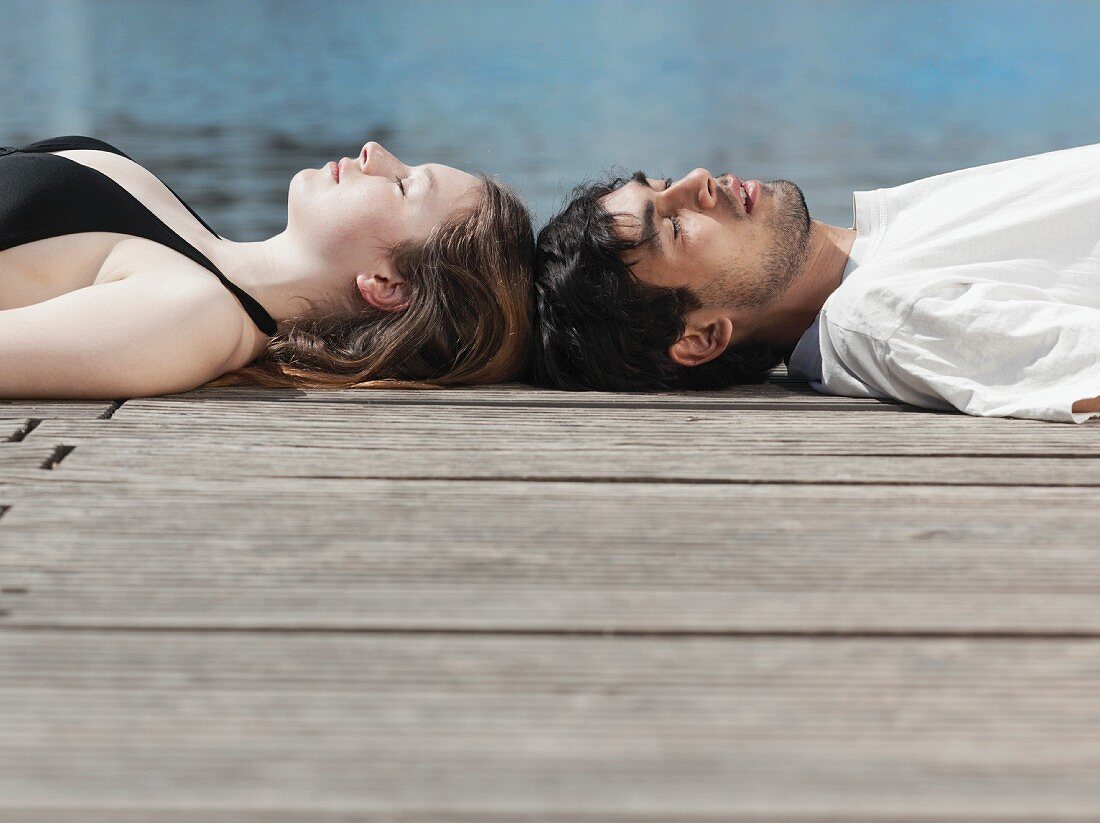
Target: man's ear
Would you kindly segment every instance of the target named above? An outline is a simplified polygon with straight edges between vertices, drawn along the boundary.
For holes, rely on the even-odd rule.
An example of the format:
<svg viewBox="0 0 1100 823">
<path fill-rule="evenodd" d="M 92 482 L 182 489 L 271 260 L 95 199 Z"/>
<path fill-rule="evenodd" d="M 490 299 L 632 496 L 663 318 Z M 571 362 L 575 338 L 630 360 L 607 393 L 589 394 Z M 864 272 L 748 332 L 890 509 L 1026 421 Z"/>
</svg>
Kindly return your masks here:
<svg viewBox="0 0 1100 823">
<path fill-rule="evenodd" d="M 694 312 L 688 316 L 685 330 L 682 336 L 669 347 L 669 357 L 679 365 L 691 367 L 701 365 L 720 356 L 728 347 L 733 335 L 733 324 L 729 317 L 718 314 L 705 315 L 700 312 Z"/>
<path fill-rule="evenodd" d="M 408 296 L 406 284 L 402 277 L 394 271 L 384 270 L 370 274 L 362 273 L 356 276 L 356 283 L 359 293 L 367 303 L 377 309 L 384 311 L 395 311 L 407 308 L 408 302 Z"/>
</svg>

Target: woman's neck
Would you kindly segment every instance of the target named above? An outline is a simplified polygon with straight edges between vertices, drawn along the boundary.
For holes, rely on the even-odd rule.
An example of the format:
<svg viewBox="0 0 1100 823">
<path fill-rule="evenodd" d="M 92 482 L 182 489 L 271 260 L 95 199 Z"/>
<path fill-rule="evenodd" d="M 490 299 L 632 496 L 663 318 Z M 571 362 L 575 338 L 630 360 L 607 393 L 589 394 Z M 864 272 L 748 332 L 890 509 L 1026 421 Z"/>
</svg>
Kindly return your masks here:
<svg viewBox="0 0 1100 823">
<path fill-rule="evenodd" d="M 240 242 L 220 238 L 205 249 L 209 258 L 228 280 L 256 299 L 276 321 L 284 321 L 311 312 L 311 301 L 331 300 L 339 294 L 339 284 L 325 277 L 318 262 L 308 259 L 285 231 L 266 240 L 250 242 Z"/>
</svg>

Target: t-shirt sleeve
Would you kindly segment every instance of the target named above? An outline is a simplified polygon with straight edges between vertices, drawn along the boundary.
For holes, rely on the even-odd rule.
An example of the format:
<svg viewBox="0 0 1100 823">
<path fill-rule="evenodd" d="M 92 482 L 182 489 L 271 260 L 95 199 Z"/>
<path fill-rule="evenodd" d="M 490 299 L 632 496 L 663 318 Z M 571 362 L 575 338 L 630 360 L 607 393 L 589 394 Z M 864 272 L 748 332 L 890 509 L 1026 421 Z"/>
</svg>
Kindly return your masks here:
<svg viewBox="0 0 1100 823">
<path fill-rule="evenodd" d="M 1042 289 L 1026 285 L 985 281 L 948 284 L 924 291 L 913 302 L 895 331 L 874 348 L 889 379 L 920 395 L 940 398 L 955 408 L 972 415 L 1081 423 L 1098 413 L 1071 412 L 1073 402 L 1100 395 L 1100 309 L 1060 301 Z"/>
</svg>

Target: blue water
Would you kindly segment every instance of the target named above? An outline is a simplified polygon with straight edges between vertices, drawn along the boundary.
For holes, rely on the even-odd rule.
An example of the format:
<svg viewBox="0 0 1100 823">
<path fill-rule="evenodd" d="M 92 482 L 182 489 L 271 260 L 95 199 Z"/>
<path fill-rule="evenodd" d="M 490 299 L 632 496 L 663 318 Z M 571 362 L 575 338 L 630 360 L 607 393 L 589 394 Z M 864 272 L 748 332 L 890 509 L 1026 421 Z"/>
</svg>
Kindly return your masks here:
<svg viewBox="0 0 1100 823">
<path fill-rule="evenodd" d="M 542 222 L 574 184 L 613 165 L 676 177 L 697 166 L 759 178 L 788 177 L 803 187 L 813 216 L 847 227 L 852 190 L 892 185 L 938 172 L 1100 140 L 1100 2 L 515 2 L 377 2 L 114 0 L 4 0 L 0 8 L 0 144 L 14 144 L 56 134 L 87 133 L 112 141 L 157 173 L 225 235 L 254 240 L 284 227 L 286 187 L 293 172 L 354 151 L 367 139 L 377 139 L 408 162 L 438 161 L 470 170 L 488 170 L 519 189 Z"/>
</svg>

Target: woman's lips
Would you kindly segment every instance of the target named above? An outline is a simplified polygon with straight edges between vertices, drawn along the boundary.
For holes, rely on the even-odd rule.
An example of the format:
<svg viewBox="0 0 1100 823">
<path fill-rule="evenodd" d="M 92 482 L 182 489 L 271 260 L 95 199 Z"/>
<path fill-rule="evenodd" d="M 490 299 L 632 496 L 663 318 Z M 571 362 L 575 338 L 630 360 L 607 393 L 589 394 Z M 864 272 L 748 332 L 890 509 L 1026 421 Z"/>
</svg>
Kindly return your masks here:
<svg viewBox="0 0 1100 823">
<path fill-rule="evenodd" d="M 329 170 L 330 174 L 336 183 L 339 183 L 339 165 L 334 161 L 330 161 L 326 166 Z"/>
</svg>

